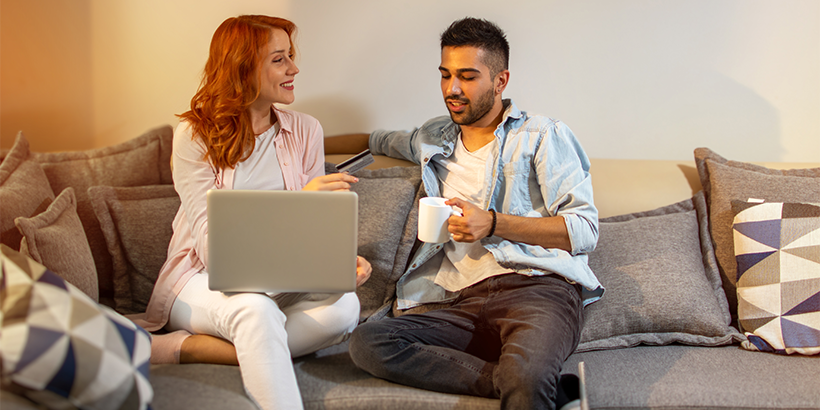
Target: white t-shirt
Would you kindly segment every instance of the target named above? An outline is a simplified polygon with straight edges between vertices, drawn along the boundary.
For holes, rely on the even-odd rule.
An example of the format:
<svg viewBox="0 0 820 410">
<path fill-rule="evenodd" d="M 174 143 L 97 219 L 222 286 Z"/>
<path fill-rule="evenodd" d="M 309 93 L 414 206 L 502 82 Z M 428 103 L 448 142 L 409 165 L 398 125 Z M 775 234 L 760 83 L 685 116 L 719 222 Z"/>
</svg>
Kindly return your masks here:
<svg viewBox="0 0 820 410">
<path fill-rule="evenodd" d="M 458 136 L 453 155 L 448 158 L 435 158 L 433 166 L 442 183 L 442 195 L 447 198 L 458 197 L 480 207 L 485 202 L 487 191 L 485 187 L 487 160 L 491 156 L 493 141 L 473 152 L 468 151 Z M 470 243 L 456 242 L 451 240 L 444 245 L 445 256 L 434 282 L 450 292 L 458 291 L 481 281 L 489 277 L 511 272 L 498 264 L 492 254 L 483 247 L 479 241 Z"/>
<path fill-rule="evenodd" d="M 278 121 L 266 131 L 256 137 L 256 144 L 253 153 L 245 160 L 236 165 L 233 189 L 254 190 L 281 190 L 285 189 L 284 179 L 281 170 L 275 148 L 274 139 L 280 128 Z"/>
</svg>

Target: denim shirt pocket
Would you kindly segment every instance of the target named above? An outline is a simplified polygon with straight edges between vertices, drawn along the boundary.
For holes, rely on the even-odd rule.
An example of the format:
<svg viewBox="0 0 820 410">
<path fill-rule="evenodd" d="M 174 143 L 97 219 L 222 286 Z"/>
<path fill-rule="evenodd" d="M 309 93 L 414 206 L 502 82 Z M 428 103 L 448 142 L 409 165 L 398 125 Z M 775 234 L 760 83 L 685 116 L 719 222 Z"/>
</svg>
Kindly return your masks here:
<svg viewBox="0 0 820 410">
<path fill-rule="evenodd" d="M 503 165 L 502 172 L 504 180 L 503 191 L 503 197 L 498 199 L 501 199 L 502 210 L 511 215 L 522 216 L 528 214 L 532 209 L 532 204 L 530 190 L 530 183 L 531 175 L 533 171 L 529 160 L 519 160 L 507 163 Z"/>
</svg>

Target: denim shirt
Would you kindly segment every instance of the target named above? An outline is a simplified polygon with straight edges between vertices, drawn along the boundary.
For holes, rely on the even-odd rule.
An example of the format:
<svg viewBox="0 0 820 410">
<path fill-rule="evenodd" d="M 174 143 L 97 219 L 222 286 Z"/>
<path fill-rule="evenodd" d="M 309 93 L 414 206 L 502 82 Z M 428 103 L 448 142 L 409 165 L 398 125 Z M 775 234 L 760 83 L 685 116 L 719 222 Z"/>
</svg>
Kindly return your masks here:
<svg viewBox="0 0 820 410">
<path fill-rule="evenodd" d="M 585 306 L 601 298 L 604 290 L 587 263 L 587 254 L 594 249 L 598 238 L 598 213 L 594 205 L 588 158 L 572 132 L 564 123 L 542 116 L 529 116 L 509 100 L 504 100 L 505 113 L 496 131 L 492 159 L 485 177 L 486 201 L 482 206 L 486 211 L 491 208 L 503 214 L 526 217 L 560 216 L 564 218 L 572 248 L 570 252 L 507 240 L 496 236 L 483 238 L 479 241 L 494 257 L 499 265 L 516 273 L 533 276 L 557 273 L 570 282 L 582 285 L 582 296 Z M 372 153 L 405 159 L 421 165 L 422 182 L 428 196 L 441 196 L 440 182 L 430 160 L 438 156 L 450 157 L 461 129 L 447 115 L 429 120 L 419 128 L 405 131 L 375 131 L 370 135 L 369 144 Z M 442 244 L 423 243 L 415 253 L 407 270 L 397 283 L 398 309 L 407 309 L 423 304 L 449 301 L 457 296 L 434 283 L 444 253 Z"/>
</svg>

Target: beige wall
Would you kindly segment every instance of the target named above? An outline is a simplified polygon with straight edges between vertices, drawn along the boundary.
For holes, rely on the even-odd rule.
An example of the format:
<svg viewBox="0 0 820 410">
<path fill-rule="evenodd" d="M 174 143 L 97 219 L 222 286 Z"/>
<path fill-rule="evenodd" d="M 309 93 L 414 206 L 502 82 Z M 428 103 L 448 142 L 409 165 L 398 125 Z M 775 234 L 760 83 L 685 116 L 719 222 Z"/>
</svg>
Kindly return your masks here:
<svg viewBox="0 0 820 410">
<path fill-rule="evenodd" d="M 575 132 L 591 157 L 690 160 L 694 147 L 707 146 L 730 158 L 747 161 L 820 162 L 820 0 L 509 0 L 501 10 L 497 1 L 445 2 L 434 0 L 238 0 L 234 1 L 152 0 L 0 0 L 0 115 L 0 146 L 8 147 L 17 129 L 23 129 L 36 150 L 86 149 L 124 141 L 160 124 L 177 124 L 174 115 L 185 110 L 196 89 L 212 32 L 225 17 L 247 13 L 271 14 L 291 18 L 300 26 L 299 47 L 302 54 L 296 85 L 297 101 L 290 108 L 309 113 L 321 120 L 327 134 L 387 128 L 408 128 L 445 112 L 438 89 L 438 34 L 453 20 L 469 14 L 494 20 L 506 30 L 512 47 L 511 84 L 504 96 L 512 97 L 522 109 L 563 119 Z"/>
<path fill-rule="evenodd" d="M 2 0 L 0 4 L 0 147 L 9 148 L 18 130 L 25 130 L 34 150 L 67 150 L 88 148 L 95 145 L 92 103 L 92 75 L 91 70 L 92 44 L 90 0 L 60 0 L 46 1 Z"/>
</svg>

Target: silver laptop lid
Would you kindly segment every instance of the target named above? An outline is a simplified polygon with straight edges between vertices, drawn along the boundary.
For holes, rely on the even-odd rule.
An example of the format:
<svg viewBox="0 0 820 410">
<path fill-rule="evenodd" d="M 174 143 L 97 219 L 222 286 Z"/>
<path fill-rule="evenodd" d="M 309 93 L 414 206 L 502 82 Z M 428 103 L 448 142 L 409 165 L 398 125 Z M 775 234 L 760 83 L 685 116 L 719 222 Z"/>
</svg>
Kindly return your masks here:
<svg viewBox="0 0 820 410">
<path fill-rule="evenodd" d="M 355 192 L 266 191 L 258 190 L 214 190 L 207 192 L 209 275 L 210 289 L 228 292 L 349 292 L 355 290 L 358 216 L 358 198 Z"/>
</svg>

